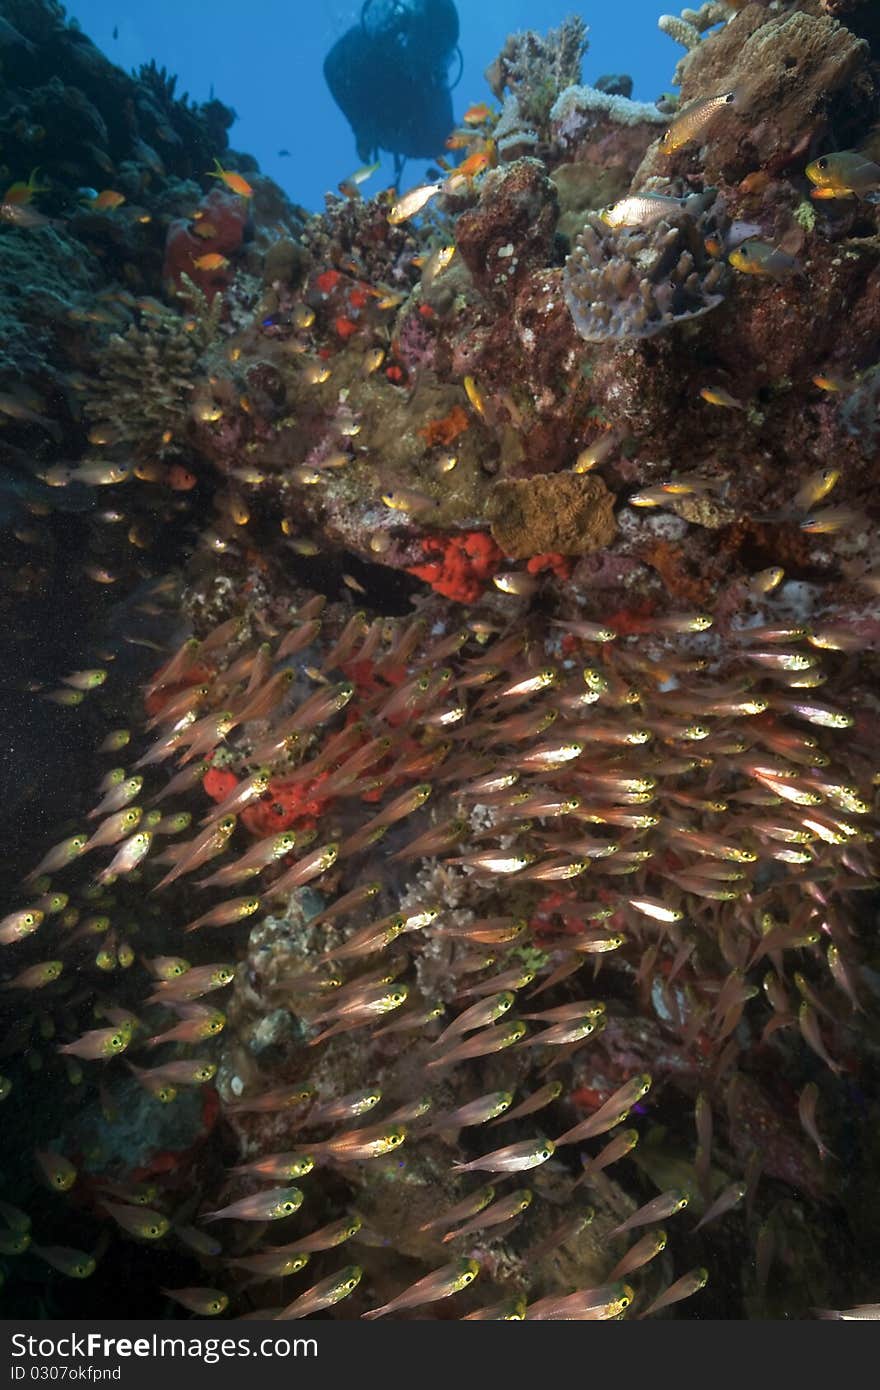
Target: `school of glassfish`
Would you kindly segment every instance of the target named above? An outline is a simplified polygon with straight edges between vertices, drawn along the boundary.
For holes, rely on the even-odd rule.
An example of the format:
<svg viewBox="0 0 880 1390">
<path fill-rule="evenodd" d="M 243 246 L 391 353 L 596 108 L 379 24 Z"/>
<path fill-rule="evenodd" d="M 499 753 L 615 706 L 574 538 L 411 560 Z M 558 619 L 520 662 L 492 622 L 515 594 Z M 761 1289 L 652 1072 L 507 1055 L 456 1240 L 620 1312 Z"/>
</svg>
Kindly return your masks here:
<svg viewBox="0 0 880 1390">
<path fill-rule="evenodd" d="M 315 595 L 272 626 L 270 642 L 255 644 L 243 614 L 181 644 L 144 690 L 151 732 L 132 733 L 129 762 L 102 777 L 83 830 L 50 847 L 21 883 L 22 903 L 0 923 L 0 938 L 15 967 L 6 985 L 58 1022 L 57 1053 L 76 1069 L 126 1069 L 160 1106 L 217 1077 L 236 967 L 254 914 L 280 913 L 307 884 L 320 906 L 305 925 L 308 947 L 297 967 L 285 967 L 281 994 L 307 1041 L 292 1085 L 227 1093 L 230 1115 L 271 1114 L 279 1152 L 250 1152 L 227 1176 L 228 1202 L 187 1215 L 185 1236 L 159 1183 L 99 1192 L 95 1206 L 133 1239 L 202 1245 L 201 1223 L 297 1223 L 294 1240 L 257 1246 L 209 1242 L 211 1268 L 227 1273 L 222 1286 L 165 1290 L 185 1308 L 207 1317 L 235 1310 L 240 1273 L 298 1275 L 311 1256 L 367 1231 L 362 1214 L 307 1221 L 314 1180 L 441 1140 L 451 1173 L 490 1173 L 493 1182 L 431 1220 L 438 1246 L 528 1225 L 542 1203 L 541 1187 L 498 1188 L 552 1161 L 572 1190 L 586 1182 L 602 1200 L 602 1173 L 638 1145 L 639 1129 L 622 1127 L 651 1088 L 651 1075 L 634 1075 L 583 1120 L 565 1122 L 566 1082 L 534 1084 L 525 1057 L 541 1064 L 535 1079 L 571 1064 L 604 1031 L 615 1005 L 595 995 L 603 962 L 613 954 L 660 991 L 674 1029 L 722 1071 L 736 1062 L 738 1025 L 750 1001 L 769 1001 L 767 1030 L 793 1029 L 833 1073 L 844 1066 L 831 1050 L 826 999 L 853 1010 L 862 1007 L 842 909 L 848 892 L 871 881 L 872 853 L 865 826 L 878 776 L 849 714 L 813 694 L 822 648 L 804 628 L 743 629 L 719 652 L 706 614 L 682 613 L 644 621 L 638 634 L 572 621 L 542 634 L 523 626 L 488 637 L 469 625 L 432 631 L 424 619 L 339 618 Z M 701 1268 L 645 1300 L 638 1276 L 667 1245 L 665 1222 L 687 1208 L 695 1193 L 670 1191 L 624 1219 L 610 1236 L 605 1287 L 526 1300 L 503 1317 L 614 1318 L 641 1300 L 640 1316 L 697 1293 L 708 1277 Z M 188 957 L 144 956 L 116 923 L 127 902 L 144 894 L 181 922 L 170 938 L 187 944 Z M 481 1261 L 465 1253 L 363 1315 L 379 1317 L 453 1298 L 481 1274 Z M 333 1097 L 310 1085 L 312 1050 L 353 1036 L 371 1091 Z M 360 1264 L 298 1292 L 274 1316 L 302 1318 L 365 1289 Z M 65 978 L 78 978 L 102 1024 L 71 1037 Z M 35 1155 L 55 1193 L 73 1193 L 85 1178 L 62 1152 Z M 736 1207 L 748 1186 L 739 1179 L 714 1196 L 705 1186 L 698 1229 Z M 287 653 L 307 632 L 322 680 L 310 693 Z M 815 1086 L 803 1095 L 801 1121 L 824 1158 Z M 41 1256 L 80 1279 L 95 1266 L 88 1251 Z M 711 1109 L 700 1096 L 698 1169 L 705 1176 L 711 1145 Z M 476 1060 L 500 1057 L 502 1087 L 481 1095 Z M 6 1218 L 5 1256 L 27 1249 L 31 1235 Z M 208 955 L 218 930 L 228 962 L 191 963 L 189 943 Z M 427 989 L 428 963 L 439 951 L 445 960 L 443 986 Z M 657 1226 L 622 1254 L 618 1237 L 644 1223 Z M 500 1146 L 478 1136 L 487 1124 L 509 1126 Z M 403 1055 L 379 1042 L 396 1028 L 407 1040 Z M 364 878 L 380 856 L 387 866 L 381 881 Z M 444 1101 L 452 1074 L 457 1104 Z"/>
<path fill-rule="evenodd" d="M 240 606 L 179 644 L 143 689 L 132 728 L 108 732 L 97 751 L 121 762 L 100 778 L 84 820 L 33 862 L 0 926 L 2 985 L 16 999 L 73 1086 L 95 1085 L 108 1112 L 115 1082 L 137 1086 L 157 1108 L 216 1087 L 226 1138 L 193 1198 L 161 1167 L 148 1177 L 96 1175 L 77 1154 L 37 1148 L 34 1168 L 55 1202 L 76 1202 L 96 1223 L 93 1251 L 36 1241 L 28 1213 L 0 1201 L 0 1280 L 27 1250 L 65 1278 L 92 1278 L 107 1247 L 107 1233 L 184 1252 L 212 1282 L 159 1290 L 193 1315 L 307 1318 L 341 1304 L 366 1320 L 408 1313 L 499 1320 L 596 1320 L 651 1315 L 702 1293 L 712 1269 L 668 1264 L 681 1225 L 691 1236 L 754 1204 L 763 1166 L 759 1147 L 737 1171 L 713 1134 L 722 1084 L 735 1072 L 745 1025 L 765 1041 L 786 1029 L 828 1084 L 848 1073 L 847 1027 L 868 1005 L 848 919 L 852 896 L 875 883 L 876 740 L 871 723 L 820 687 L 873 640 L 854 627 L 789 619 L 723 627 L 698 607 L 549 618 L 430 608 L 412 619 L 378 617 L 311 593 L 293 605 Z M 590 1060 L 634 999 L 648 997 L 698 1078 L 688 1177 L 641 1203 L 622 1197 L 605 1173 L 640 1156 L 640 1120 L 666 1088 L 631 1056 L 619 1085 L 594 1087 Z M 474 104 L 446 143 L 464 157 L 436 180 L 382 200 L 389 225 L 401 226 L 498 164 L 492 107 Z M 812 200 L 880 200 L 880 167 L 858 152 L 838 150 L 806 164 Z M 829 465 L 799 481 L 781 518 L 808 536 L 844 533 L 858 518 L 851 508 L 823 505 L 842 475 Z M 528 1271 L 595 1223 L 603 1229 L 604 1263 L 595 1283 L 566 1291 L 529 1282 Z M 703 196 L 648 191 L 623 196 L 600 215 L 616 233 L 699 211 Z M 752 237 L 716 250 L 737 273 L 783 283 L 805 279 L 801 262 L 780 246 Z M 659 142 L 665 156 L 699 140 L 747 98 L 737 89 L 684 106 Z M 291 1022 L 281 1067 L 241 1062 L 246 1013 L 256 1000 Z M 797 1093 L 797 1121 L 822 1170 L 837 1159 L 823 1136 L 822 1087 L 808 1080 Z M 3 194 L 0 219 L 20 228 L 40 225 L 38 169 Z M 708 480 L 686 475 L 630 493 L 628 505 L 649 510 L 711 491 Z M 101 463 L 44 475 L 48 487 L 119 485 L 132 474 L 124 465 Z M 365 1171 L 410 1184 L 397 1236 L 385 1225 Z M 75 708 L 106 682 L 104 667 L 83 667 L 40 698 Z M 371 1255 L 396 1241 L 430 1270 L 401 1289 Z M 0 1102 L 28 1083 L 14 1028 L 1 1049 Z M 271 987 L 260 976 L 264 922 L 290 922 L 297 949 L 274 948 Z M 434 499 L 401 485 L 376 498 L 392 513 L 428 519 Z M 539 587 L 534 574 L 515 568 L 492 578 L 499 593 L 528 602 Z M 715 381 L 698 394 L 736 422 L 749 404 Z M 590 473 L 620 441 L 609 434 L 579 453 L 573 472 Z M 457 252 L 452 240 L 420 257 L 423 280 L 443 273 Z M 350 456 L 343 450 L 290 476 L 310 488 Z M 217 161 L 209 175 L 242 200 L 254 196 L 247 179 Z M 754 571 L 747 596 L 772 595 L 785 576 L 778 565 Z M 766 1223 L 756 1237 L 760 1270 L 785 1257 Z M 91 211 L 112 216 L 126 197 L 111 188 L 83 199 Z M 488 411 L 478 380 L 466 373 L 462 390 L 476 417 Z M 352 202 L 377 166 L 364 166 L 339 185 Z M 868 1304 L 816 1313 L 830 1320 L 876 1317 Z M 206 273 L 230 268 L 226 255 L 205 251 L 192 264 Z M 492 1242 L 511 1235 L 517 1255 L 506 1275 Z M 386 348 L 365 351 L 364 376 L 380 371 Z M 318 386 L 331 372 L 318 358 L 303 369 Z M 205 401 L 197 418 L 212 423 L 223 411 Z M 315 312 L 302 304 L 297 329 L 308 332 Z M 290 546 L 307 558 L 318 548 L 299 537 Z M 823 374 L 816 387 L 834 393 L 842 381 Z M 36 411 L 22 396 L 0 411 Z"/>
</svg>

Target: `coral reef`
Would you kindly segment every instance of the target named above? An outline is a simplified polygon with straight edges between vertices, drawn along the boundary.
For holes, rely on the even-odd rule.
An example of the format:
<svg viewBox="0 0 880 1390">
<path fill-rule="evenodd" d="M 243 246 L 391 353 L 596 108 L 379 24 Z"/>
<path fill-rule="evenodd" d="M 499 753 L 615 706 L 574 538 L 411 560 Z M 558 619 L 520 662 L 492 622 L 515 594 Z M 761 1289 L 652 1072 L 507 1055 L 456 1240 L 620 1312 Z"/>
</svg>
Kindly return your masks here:
<svg viewBox="0 0 880 1390">
<path fill-rule="evenodd" d="M 0 203 L 2 287 L 0 655 L 15 678 L 0 692 L 4 910 L 0 919 L 0 1103 L 8 1149 L 0 1166 L 0 1266 L 13 1315 L 97 1316 L 112 1290 L 117 1316 L 220 1315 L 616 1317 L 656 1315 L 699 1270 L 670 1316 L 792 1318 L 875 1299 L 877 1090 L 878 504 L 876 481 L 880 339 L 879 188 L 819 187 L 806 170 L 820 153 L 873 152 L 878 109 L 876 25 L 858 1 L 703 7 L 664 27 L 688 38 L 680 105 L 632 102 L 622 78 L 582 87 L 583 24 L 510 38 L 490 76 L 502 113 L 474 106 L 449 141 L 463 159 L 423 189 L 366 197 L 350 185 L 309 216 L 226 144 L 230 109 L 178 99 L 173 78 L 154 66 L 124 75 L 47 1 L 10 0 L 0 41 L 11 57 L 0 102 L 8 177 Z M 452 1256 L 454 1271 L 439 1308 L 416 1301 Z M 5 1228 L 20 1207 L 34 1234 Z"/>
<path fill-rule="evenodd" d="M 493 536 L 503 552 L 513 558 L 526 558 L 548 552 L 566 555 L 579 555 L 610 546 L 616 532 L 612 495 L 599 477 L 566 474 L 519 480 L 502 480 L 494 486 L 490 503 L 490 514 Z"/>
<path fill-rule="evenodd" d="M 586 27 L 579 16 L 571 15 L 556 29 L 543 36 L 532 30 L 519 32 L 508 37 L 502 51 L 486 72 L 486 79 L 495 96 L 502 99 L 506 91 L 516 97 L 521 118 L 541 130 L 545 125 L 553 103 L 564 89 L 580 81 L 582 59 L 588 47 Z"/>
<path fill-rule="evenodd" d="M 723 262 L 706 255 L 703 217 L 696 222 L 684 212 L 676 218 L 663 217 L 644 230 L 616 232 L 594 216 L 587 219 L 565 264 L 564 295 L 578 332 L 586 341 L 599 342 L 650 337 L 684 321 L 698 317 L 721 305 L 729 273 Z"/>
</svg>

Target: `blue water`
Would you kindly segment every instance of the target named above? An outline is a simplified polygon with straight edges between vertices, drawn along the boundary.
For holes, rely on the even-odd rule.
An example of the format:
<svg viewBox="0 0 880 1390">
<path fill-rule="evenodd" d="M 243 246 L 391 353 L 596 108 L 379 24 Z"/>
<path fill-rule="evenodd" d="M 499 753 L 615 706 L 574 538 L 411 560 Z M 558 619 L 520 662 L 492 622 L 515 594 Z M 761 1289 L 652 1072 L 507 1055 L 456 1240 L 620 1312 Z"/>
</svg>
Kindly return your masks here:
<svg viewBox="0 0 880 1390">
<path fill-rule="evenodd" d="M 313 210 L 323 209 L 323 196 L 360 165 L 351 130 L 326 87 L 321 66 L 327 51 L 360 14 L 360 6 L 341 0 L 253 0 L 212 0 L 189 6 L 177 0 L 152 0 L 147 4 L 127 8 L 117 0 L 74 0 L 68 11 L 102 50 L 126 71 L 152 59 L 179 76 L 178 90 L 201 102 L 213 94 L 236 110 L 239 118 L 229 134 L 232 146 L 256 155 L 262 168 L 296 201 Z M 573 12 L 581 13 L 589 27 L 590 46 L 584 61 L 584 81 L 592 82 L 603 73 L 630 73 L 636 99 L 651 100 L 670 88 L 672 72 L 682 50 L 656 28 L 658 15 L 674 7 L 660 0 L 625 0 L 582 9 L 566 0 L 458 0 L 464 69 L 453 99 L 457 118 L 473 102 L 492 99 L 482 74 L 511 32 L 532 27 L 542 34 Z M 365 192 L 374 192 L 394 177 L 388 158 Z M 403 177 L 405 186 L 423 179 L 425 161 L 412 161 Z"/>
</svg>

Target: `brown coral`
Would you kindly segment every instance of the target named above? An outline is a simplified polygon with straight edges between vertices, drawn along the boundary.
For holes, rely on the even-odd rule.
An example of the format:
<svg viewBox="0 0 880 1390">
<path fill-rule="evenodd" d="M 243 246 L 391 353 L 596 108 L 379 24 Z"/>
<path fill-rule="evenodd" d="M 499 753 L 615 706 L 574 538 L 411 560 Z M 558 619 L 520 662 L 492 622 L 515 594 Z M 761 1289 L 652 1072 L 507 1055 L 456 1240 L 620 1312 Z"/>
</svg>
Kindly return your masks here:
<svg viewBox="0 0 880 1390">
<path fill-rule="evenodd" d="M 713 126 L 711 140 L 699 162 L 708 183 L 737 180 L 753 169 L 780 162 L 806 133 L 820 134 L 826 126 L 833 103 L 837 138 L 845 144 L 851 127 L 861 131 L 873 115 L 874 90 L 868 45 L 834 19 L 799 12 L 773 15 L 757 4 L 750 4 L 726 27 L 708 37 L 689 55 L 682 83 L 682 104 L 722 91 L 742 90 L 739 119 L 733 113 Z M 696 160 L 701 145 L 697 141 L 670 160 L 654 145 L 638 173 L 636 186 L 642 186 L 649 175 L 670 173 L 670 161 L 677 170 Z"/>
<path fill-rule="evenodd" d="M 499 481 L 492 490 L 488 508 L 495 541 L 508 556 L 516 559 L 549 552 L 565 555 L 585 554 L 609 545 L 618 531 L 613 512 L 614 497 L 599 477 L 565 473 Z"/>
<path fill-rule="evenodd" d="M 531 158 L 521 158 L 510 164 L 487 173 L 482 182 L 480 202 L 477 207 L 461 215 L 456 225 L 456 240 L 459 253 L 481 292 L 487 296 L 506 299 L 533 269 L 545 266 L 550 259 L 558 212 L 557 193 L 541 162 Z"/>
</svg>

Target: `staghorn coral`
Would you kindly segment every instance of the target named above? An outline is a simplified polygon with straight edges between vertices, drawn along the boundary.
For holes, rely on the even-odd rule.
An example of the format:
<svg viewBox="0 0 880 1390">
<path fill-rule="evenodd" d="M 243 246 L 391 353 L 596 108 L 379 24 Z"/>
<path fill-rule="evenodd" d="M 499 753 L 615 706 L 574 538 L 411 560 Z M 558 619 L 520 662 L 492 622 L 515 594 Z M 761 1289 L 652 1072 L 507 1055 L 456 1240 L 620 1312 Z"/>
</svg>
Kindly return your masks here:
<svg viewBox="0 0 880 1390">
<path fill-rule="evenodd" d="M 696 221 L 687 216 L 659 220 L 649 228 L 616 233 L 597 217 L 588 217 L 566 262 L 563 285 L 566 301 L 579 334 L 588 341 L 599 342 L 651 337 L 681 322 L 706 314 L 722 303 L 730 273 L 722 262 L 709 258 L 704 247 L 701 226 L 706 214 Z"/>
<path fill-rule="evenodd" d="M 658 18 L 657 25 L 660 30 L 686 49 L 686 54 L 678 63 L 673 76 L 673 84 L 680 85 L 686 72 L 689 59 L 709 30 L 730 20 L 741 6 L 721 0 L 707 0 L 697 11 L 687 7 L 680 15 L 663 14 Z"/>
</svg>

